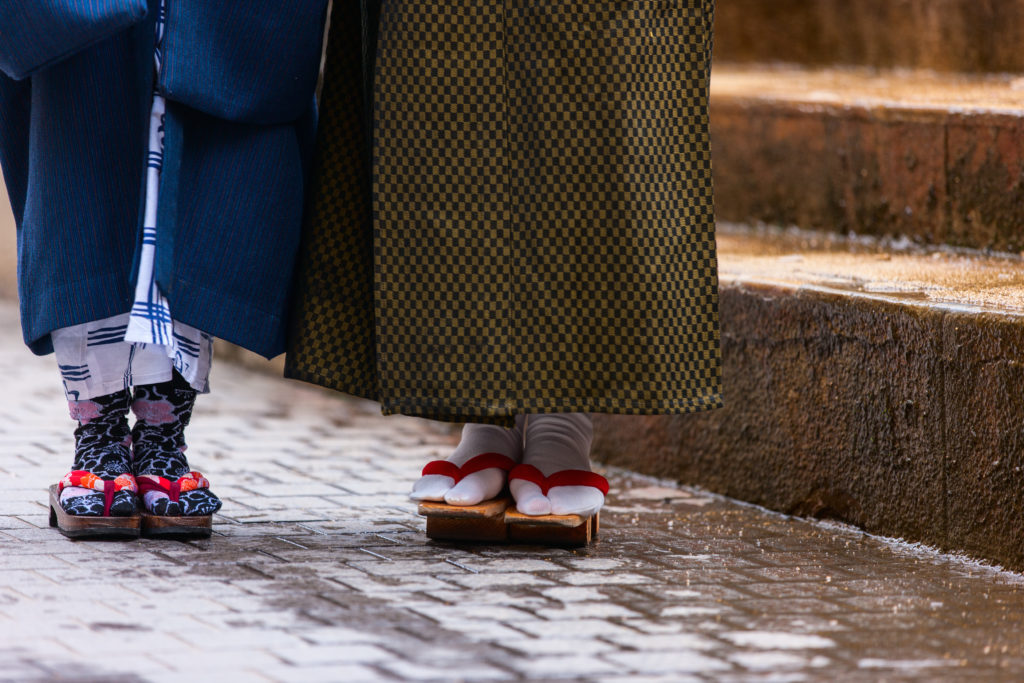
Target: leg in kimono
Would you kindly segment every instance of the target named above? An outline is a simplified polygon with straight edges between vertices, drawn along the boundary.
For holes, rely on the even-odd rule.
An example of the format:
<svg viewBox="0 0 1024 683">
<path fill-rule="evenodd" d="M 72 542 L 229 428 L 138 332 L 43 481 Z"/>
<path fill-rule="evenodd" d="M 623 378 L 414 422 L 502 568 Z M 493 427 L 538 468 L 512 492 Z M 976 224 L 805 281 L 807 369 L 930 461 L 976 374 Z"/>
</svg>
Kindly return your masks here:
<svg viewBox="0 0 1024 683">
<path fill-rule="evenodd" d="M 220 508 L 220 501 L 207 490 L 205 480 L 190 469 L 184 455 L 184 430 L 189 421 L 196 394 L 207 391 L 213 344 L 209 336 L 182 325 L 175 326 L 179 352 L 195 354 L 172 362 L 164 347 L 122 341 L 128 324 L 128 314 L 58 330 L 51 334 L 72 417 L 78 421 L 73 471 L 61 482 L 60 503 L 65 512 L 77 515 L 134 514 L 136 506 L 136 493 L 143 490 L 145 511 L 160 515 L 208 515 Z M 104 499 L 107 480 L 120 482 L 112 505 L 105 511 Z M 136 425 L 129 430 L 127 418 L 130 409 L 137 417 Z M 174 366 L 185 369 L 187 380 Z"/>
</svg>

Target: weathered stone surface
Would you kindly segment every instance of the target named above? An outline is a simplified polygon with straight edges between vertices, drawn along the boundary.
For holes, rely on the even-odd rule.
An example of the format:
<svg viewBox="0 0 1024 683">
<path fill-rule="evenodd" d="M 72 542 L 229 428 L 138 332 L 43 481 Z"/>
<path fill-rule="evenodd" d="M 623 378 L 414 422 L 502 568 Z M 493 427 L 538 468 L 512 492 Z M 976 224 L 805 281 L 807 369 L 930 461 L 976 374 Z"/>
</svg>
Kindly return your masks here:
<svg viewBox="0 0 1024 683">
<path fill-rule="evenodd" d="M 701 486 L 785 512 L 838 518 L 880 533 L 939 542 L 943 537 L 941 432 L 933 427 L 941 417 L 939 350 L 942 316 L 925 310 L 900 311 L 896 305 L 882 302 L 849 305 L 840 295 L 798 290 L 790 286 L 722 286 L 721 299 L 725 408 L 708 414 L 640 420 L 618 417 L 598 417 L 597 457 L 607 462 Z M 642 440 L 643 449 L 629 447 Z"/>
<path fill-rule="evenodd" d="M 880 77 L 864 74 L 722 69 L 713 77 L 711 118 L 718 215 L 726 220 L 800 226 L 806 228 L 882 236 L 907 236 L 918 242 L 1017 252 L 1024 249 L 1024 145 L 1024 97 L 1004 79 L 961 80 L 936 77 L 923 86 L 913 75 Z"/>
<path fill-rule="evenodd" d="M 1018 0 L 816 0 L 719 0 L 716 9 L 715 43 L 716 59 L 737 62 L 789 62 L 810 65 L 854 65 L 884 68 L 896 67 L 975 72 L 1024 72 L 1024 53 L 1018 48 L 1024 41 L 1024 2 Z"/>
<path fill-rule="evenodd" d="M 992 258 L 944 253 L 888 253 L 860 242 L 845 249 L 804 233 L 743 231 L 732 228 L 719 235 L 722 282 L 720 301 L 726 407 L 719 411 L 691 416 L 636 418 L 598 416 L 595 455 L 604 461 L 691 484 L 790 513 L 837 518 L 877 532 L 962 551 L 1018 569 L 1024 568 L 1024 539 L 1018 531 L 1024 514 L 1024 284 L 1021 257 Z"/>
<path fill-rule="evenodd" d="M 963 245 L 996 245 L 1015 250 L 1024 248 L 1024 236 L 1020 227 L 1024 224 L 1024 118 L 1014 115 L 990 115 L 983 118 L 959 115 L 952 118 L 947 126 L 947 147 L 950 208 L 950 225 L 947 242 Z"/>
<path fill-rule="evenodd" d="M 946 546 L 989 557 L 1007 566 L 1024 567 L 1024 539 L 1021 534 L 1021 524 L 1024 519 L 1024 327 L 1019 320 L 1010 320 L 997 316 L 948 315 L 943 326 L 944 391 L 947 397 L 943 426 L 947 464 L 946 485 L 949 533 Z"/>
</svg>

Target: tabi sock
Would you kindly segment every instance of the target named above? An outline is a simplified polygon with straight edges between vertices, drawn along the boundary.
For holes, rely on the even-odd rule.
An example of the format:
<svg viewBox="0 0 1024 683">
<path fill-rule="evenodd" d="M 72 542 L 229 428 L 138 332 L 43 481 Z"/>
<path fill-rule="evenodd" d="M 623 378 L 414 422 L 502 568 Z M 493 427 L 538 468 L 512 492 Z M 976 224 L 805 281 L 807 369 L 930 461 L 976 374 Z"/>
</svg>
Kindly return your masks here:
<svg viewBox="0 0 1024 683">
<path fill-rule="evenodd" d="M 136 387 L 131 409 L 137 419 L 132 431 L 135 475 L 138 479 L 144 506 L 151 514 L 165 516 L 197 516 L 210 515 L 220 509 L 222 503 L 208 488 L 182 489 L 177 501 L 172 500 L 173 496 L 162 490 L 147 490 L 147 477 L 161 477 L 175 488 L 184 483 L 192 485 L 190 467 L 184 453 L 187 448 L 183 431 L 189 424 L 197 392 L 175 371 L 172 381 Z"/>
<path fill-rule="evenodd" d="M 465 506 L 474 505 L 497 496 L 505 488 L 507 471 L 496 467 L 491 467 L 463 476 L 457 483 L 453 477 L 441 474 L 426 474 L 415 483 L 410 496 L 413 500 L 444 501 L 452 505 Z M 494 453 L 505 456 L 515 463 L 519 463 L 522 455 L 524 416 L 518 416 L 513 428 L 485 424 L 469 423 L 464 426 L 460 443 L 447 461 L 459 468 L 475 457 L 483 454 Z"/>
<path fill-rule="evenodd" d="M 113 481 L 120 475 L 131 474 L 131 437 L 126 418 L 129 409 L 130 395 L 126 389 L 116 393 L 84 400 L 69 400 L 69 411 L 72 418 L 79 423 L 75 431 L 75 454 L 72 470 L 90 473 L 106 481 Z M 65 486 L 60 493 L 60 505 L 69 515 L 100 516 L 104 514 L 105 501 L 104 494 L 93 489 L 80 486 Z M 138 505 L 135 491 L 121 490 L 113 494 L 109 514 L 116 516 L 127 516 L 135 514 Z"/>
<path fill-rule="evenodd" d="M 593 433 L 592 421 L 588 415 L 579 413 L 530 415 L 525 426 L 523 464 L 535 467 L 545 477 L 567 470 L 592 471 L 589 457 Z M 521 479 L 510 479 L 509 486 L 519 512 L 533 516 L 550 514 L 561 515 L 573 514 L 588 517 L 596 513 L 604 504 L 604 495 L 601 490 L 590 486 L 556 486 L 549 489 L 546 495 L 537 483 Z"/>
</svg>

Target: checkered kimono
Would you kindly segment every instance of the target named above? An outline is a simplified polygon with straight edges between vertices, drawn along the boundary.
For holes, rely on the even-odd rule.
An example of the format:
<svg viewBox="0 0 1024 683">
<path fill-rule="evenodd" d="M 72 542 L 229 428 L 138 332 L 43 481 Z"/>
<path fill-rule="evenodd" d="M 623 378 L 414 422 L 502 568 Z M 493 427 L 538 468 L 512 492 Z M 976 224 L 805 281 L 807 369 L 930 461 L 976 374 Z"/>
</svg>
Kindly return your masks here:
<svg viewBox="0 0 1024 683">
<path fill-rule="evenodd" d="M 447 420 L 505 422 L 515 414 L 535 412 L 684 413 L 720 405 L 720 362 L 708 106 L 713 0 L 478 0 L 387 0 L 377 25 L 366 2 L 335 5 L 328 54 L 314 182 L 299 268 L 286 374 L 381 402 L 385 411 Z M 379 25 L 375 65 L 369 64 L 367 45 Z"/>
</svg>

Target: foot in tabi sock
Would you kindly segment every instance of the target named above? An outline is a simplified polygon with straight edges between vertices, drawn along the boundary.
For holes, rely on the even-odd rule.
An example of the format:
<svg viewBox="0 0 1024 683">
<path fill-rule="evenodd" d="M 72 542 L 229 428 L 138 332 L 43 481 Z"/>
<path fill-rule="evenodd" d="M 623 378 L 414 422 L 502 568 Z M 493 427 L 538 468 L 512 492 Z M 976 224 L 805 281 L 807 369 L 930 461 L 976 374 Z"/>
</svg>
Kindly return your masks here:
<svg viewBox="0 0 1024 683">
<path fill-rule="evenodd" d="M 184 432 L 189 423 L 197 392 L 175 371 L 172 381 L 137 387 L 131 406 L 137 420 L 132 432 L 135 472 L 145 508 L 151 514 L 163 516 L 209 516 L 220 509 L 222 503 L 209 489 L 209 482 L 198 472 L 191 471 L 184 453 L 186 447 Z"/>
<path fill-rule="evenodd" d="M 445 461 L 433 461 L 424 467 L 421 478 L 415 483 L 410 498 L 419 501 L 444 501 L 450 505 L 469 506 L 494 498 L 505 488 L 507 473 L 521 460 L 523 437 L 522 427 L 524 419 L 520 417 L 513 428 L 507 429 L 500 426 L 480 424 L 467 424 L 463 429 L 461 441 L 453 454 Z"/>
<path fill-rule="evenodd" d="M 589 415 L 575 413 L 530 415 L 525 426 L 523 462 L 509 473 L 509 486 L 519 512 L 531 516 L 573 514 L 588 517 L 596 514 L 603 504 L 609 486 L 605 479 L 592 471 L 589 456 L 593 431 Z"/>
<path fill-rule="evenodd" d="M 72 470 L 59 484 L 61 508 L 69 514 L 79 516 L 129 516 L 135 514 L 137 507 L 136 483 L 132 475 L 131 453 L 130 449 L 131 439 L 126 419 L 130 398 L 128 391 L 121 392 L 86 400 L 69 400 L 69 408 L 72 418 L 79 422 L 75 432 L 75 456 Z"/>
</svg>

